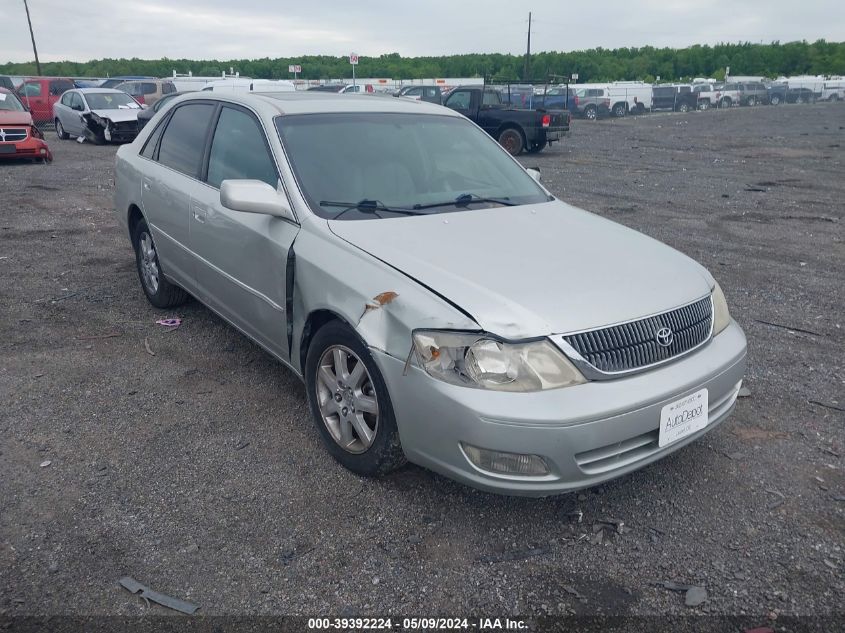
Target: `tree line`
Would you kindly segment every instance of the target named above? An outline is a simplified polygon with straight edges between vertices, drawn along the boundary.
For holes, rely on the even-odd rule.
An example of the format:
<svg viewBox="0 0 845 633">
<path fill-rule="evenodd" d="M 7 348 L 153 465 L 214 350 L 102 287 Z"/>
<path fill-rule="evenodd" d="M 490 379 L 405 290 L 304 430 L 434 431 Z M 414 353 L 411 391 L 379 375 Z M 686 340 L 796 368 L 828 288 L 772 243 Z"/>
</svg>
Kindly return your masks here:
<svg viewBox="0 0 845 633">
<path fill-rule="evenodd" d="M 384 54 L 377 57 L 360 57 L 356 75 L 360 77 L 378 77 L 396 79 L 447 77 L 485 77 L 496 80 L 534 79 L 546 79 L 550 76 L 568 77 L 577 72 L 579 82 L 626 80 L 667 81 L 704 77 L 723 78 L 727 66 L 734 75 L 759 75 L 775 78 L 780 75 L 845 75 L 845 43 L 819 40 L 811 43 L 805 41 L 763 44 L 745 43 L 689 46 L 681 49 L 649 47 L 608 49 L 600 48 L 569 52 L 541 52 L 530 55 L 527 66 L 524 55 L 486 53 L 428 57 L 403 57 L 397 53 Z M 272 79 L 292 78 L 287 66 L 294 64 L 302 65 L 301 79 L 322 79 L 352 77 L 347 57 L 323 56 L 286 58 L 241 59 L 228 61 L 176 59 L 102 59 L 85 62 L 66 61 L 42 63 L 42 73 L 53 76 L 92 77 L 131 75 L 170 76 L 173 71 L 203 76 L 217 76 L 232 69 L 245 76 Z M 0 65 L 0 75 L 33 75 L 37 71 L 33 63 L 8 63 Z"/>
</svg>

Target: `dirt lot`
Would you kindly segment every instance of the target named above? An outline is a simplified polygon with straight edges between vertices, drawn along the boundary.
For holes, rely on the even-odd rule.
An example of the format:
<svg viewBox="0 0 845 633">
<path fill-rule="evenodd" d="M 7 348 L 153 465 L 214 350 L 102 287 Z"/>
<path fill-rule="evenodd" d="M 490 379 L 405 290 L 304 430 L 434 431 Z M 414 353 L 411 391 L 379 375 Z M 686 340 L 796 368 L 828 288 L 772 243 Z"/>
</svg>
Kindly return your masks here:
<svg viewBox="0 0 845 633">
<path fill-rule="evenodd" d="M 482 494 L 412 466 L 376 482 L 343 471 L 323 450 L 308 415 L 302 387 L 294 376 L 196 302 L 168 314 L 151 308 L 140 290 L 128 241 L 117 229 L 111 206 L 114 149 L 52 139 L 53 165 L 0 165 L 0 588 L 0 614 L 143 614 L 146 605 L 117 585 L 126 574 L 160 591 L 197 603 L 205 614 L 563 614 L 746 613 L 765 621 L 773 615 L 841 613 L 845 591 L 845 282 L 845 107 L 838 103 L 657 115 L 594 123 L 575 121 L 572 138 L 523 163 L 542 167 L 545 185 L 565 200 L 650 234 L 703 262 L 720 281 L 749 339 L 749 397 L 741 400 L 732 419 L 697 443 L 631 476 L 583 493 L 537 501 Z M 658 580 L 705 586 L 709 598 L 700 608 L 685 607 L 684 594 L 655 585 Z M 183 327 L 166 333 L 154 320 L 180 315 Z M 621 533 L 601 520 L 625 521 Z"/>
</svg>

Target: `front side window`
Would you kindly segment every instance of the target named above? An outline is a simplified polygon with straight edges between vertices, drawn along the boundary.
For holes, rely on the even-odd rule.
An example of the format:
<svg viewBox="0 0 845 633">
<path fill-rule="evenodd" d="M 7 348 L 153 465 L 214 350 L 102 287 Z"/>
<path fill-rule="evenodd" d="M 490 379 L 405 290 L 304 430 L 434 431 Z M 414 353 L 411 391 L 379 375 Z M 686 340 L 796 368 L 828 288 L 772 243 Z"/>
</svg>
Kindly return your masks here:
<svg viewBox="0 0 845 633">
<path fill-rule="evenodd" d="M 446 106 L 455 109 L 469 109 L 471 100 L 471 93 L 468 91 L 456 91 L 447 100 Z"/>
<path fill-rule="evenodd" d="M 24 84 L 24 95 L 30 97 L 40 97 L 42 94 L 42 88 L 40 82 L 32 82 Z"/>
<path fill-rule="evenodd" d="M 176 89 L 173 83 L 169 82 L 165 82 L 163 83 L 162 84 L 162 93 L 164 94 L 168 94 L 175 93 Z"/>
<path fill-rule="evenodd" d="M 78 111 L 84 111 L 85 109 L 83 100 L 82 96 L 78 93 L 74 92 L 71 96 L 71 108 Z"/>
<path fill-rule="evenodd" d="M 156 94 L 157 90 L 156 84 L 152 83 L 145 82 L 141 84 L 141 90 L 142 94 L 147 95 L 152 94 Z"/>
<path fill-rule="evenodd" d="M 393 217 L 389 212 L 369 213 L 356 208 L 361 200 L 376 201 L 384 205 L 428 214 L 498 206 L 503 203 L 492 201 L 474 203 L 470 206 L 455 203 L 457 198 L 492 198 L 513 205 L 546 202 L 549 198 L 534 180 L 488 135 L 463 118 L 452 116 L 387 113 L 318 114 L 281 116 L 276 118 L 276 125 L 291 162 L 298 182 L 315 213 L 321 217 L 354 220 Z"/>
<path fill-rule="evenodd" d="M 66 93 L 62 96 L 61 100 L 61 104 L 66 106 L 69 107 L 71 106 L 72 98 L 72 94 L 74 93 Z"/>
<path fill-rule="evenodd" d="M 212 142 L 209 158 L 207 184 L 219 188 L 223 180 L 232 179 L 251 179 L 260 180 L 276 188 L 278 183 L 278 175 L 267 145 L 265 134 L 254 117 L 239 109 L 224 107 L 221 112 Z"/>
<path fill-rule="evenodd" d="M 211 104 L 189 104 L 180 107 L 173 113 L 161 138 L 158 159 L 160 163 L 194 178 L 199 177 L 200 170 L 207 132 L 215 106 Z"/>
</svg>

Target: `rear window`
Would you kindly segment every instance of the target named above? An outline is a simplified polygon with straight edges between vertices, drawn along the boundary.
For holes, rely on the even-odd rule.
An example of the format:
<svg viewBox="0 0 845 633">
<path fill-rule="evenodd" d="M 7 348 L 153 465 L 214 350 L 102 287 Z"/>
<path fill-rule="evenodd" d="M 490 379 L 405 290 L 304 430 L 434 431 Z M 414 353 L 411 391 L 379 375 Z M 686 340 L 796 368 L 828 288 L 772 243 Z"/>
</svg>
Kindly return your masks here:
<svg viewBox="0 0 845 633">
<path fill-rule="evenodd" d="M 175 93 L 176 89 L 174 84 L 170 82 L 164 82 L 162 85 L 162 93 L 164 94 L 168 94 Z"/>
<path fill-rule="evenodd" d="M 141 83 L 141 88 L 142 94 L 146 95 L 151 94 L 156 94 L 158 90 L 156 84 L 147 82 Z"/>
<path fill-rule="evenodd" d="M 160 163 L 194 178 L 198 179 L 209 125 L 215 106 L 211 104 L 189 104 L 177 108 L 173 114 L 163 134 L 160 142 L 158 159 Z"/>
<path fill-rule="evenodd" d="M 51 95 L 57 96 L 62 94 L 68 90 L 73 89 L 74 85 L 72 81 L 66 80 L 52 80 L 49 84 L 49 90 Z"/>
</svg>

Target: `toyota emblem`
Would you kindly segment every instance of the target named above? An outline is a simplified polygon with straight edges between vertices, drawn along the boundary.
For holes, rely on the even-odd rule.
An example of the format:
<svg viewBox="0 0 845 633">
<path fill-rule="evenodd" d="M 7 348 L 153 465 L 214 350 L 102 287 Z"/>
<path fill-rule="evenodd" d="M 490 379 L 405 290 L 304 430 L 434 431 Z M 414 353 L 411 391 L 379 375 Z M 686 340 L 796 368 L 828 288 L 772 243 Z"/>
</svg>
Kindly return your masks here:
<svg viewBox="0 0 845 633">
<path fill-rule="evenodd" d="M 667 327 L 662 327 L 657 331 L 655 335 L 655 339 L 658 344 L 663 347 L 668 347 L 672 344 L 673 340 L 673 333 L 671 329 Z"/>
</svg>

